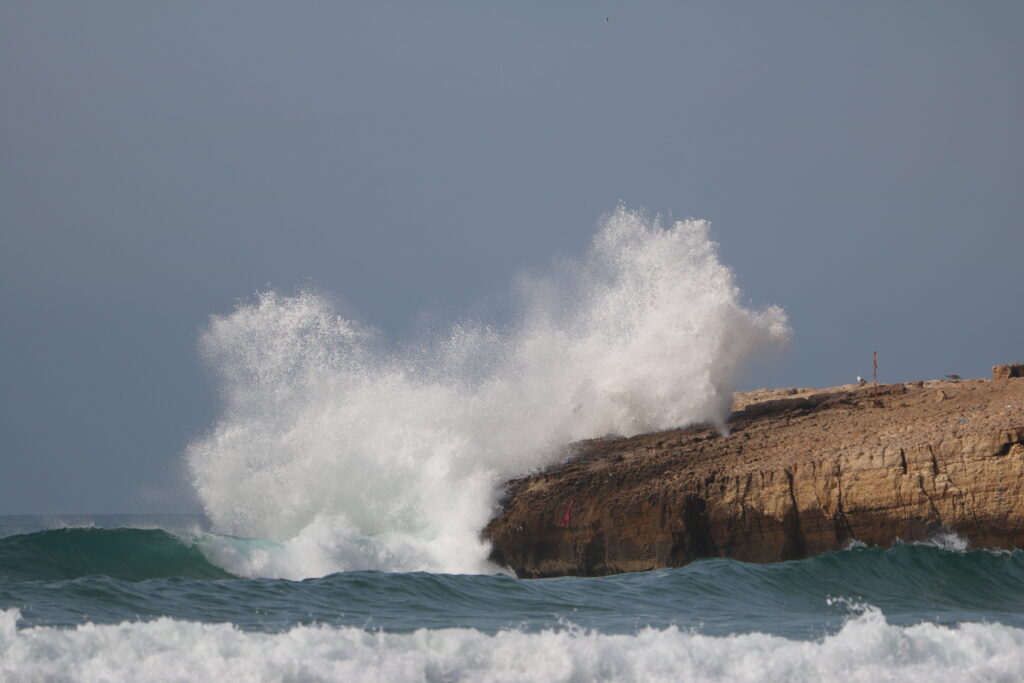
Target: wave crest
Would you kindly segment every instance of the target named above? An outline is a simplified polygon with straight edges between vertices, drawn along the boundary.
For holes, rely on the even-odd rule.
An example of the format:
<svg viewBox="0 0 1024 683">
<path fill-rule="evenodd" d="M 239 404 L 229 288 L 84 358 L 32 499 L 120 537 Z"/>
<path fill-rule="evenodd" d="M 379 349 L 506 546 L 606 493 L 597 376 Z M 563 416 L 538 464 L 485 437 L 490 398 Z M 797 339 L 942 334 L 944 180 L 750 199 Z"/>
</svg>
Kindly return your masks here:
<svg viewBox="0 0 1024 683">
<path fill-rule="evenodd" d="M 166 577 L 184 577 L 196 579 L 215 579 L 230 578 L 229 574 L 209 562 L 197 545 L 185 542 L 171 533 L 157 529 L 134 529 L 64 528 L 0 538 L 0 579 L 39 581 L 69 580 L 87 576 L 105 576 L 132 581 Z"/>
</svg>

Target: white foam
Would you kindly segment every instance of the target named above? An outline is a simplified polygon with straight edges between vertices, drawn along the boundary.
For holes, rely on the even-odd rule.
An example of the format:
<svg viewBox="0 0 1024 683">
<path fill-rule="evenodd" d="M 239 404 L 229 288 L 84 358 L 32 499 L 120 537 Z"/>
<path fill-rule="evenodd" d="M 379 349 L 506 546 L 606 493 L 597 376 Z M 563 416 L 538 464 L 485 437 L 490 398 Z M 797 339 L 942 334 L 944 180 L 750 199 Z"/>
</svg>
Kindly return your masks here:
<svg viewBox="0 0 1024 683">
<path fill-rule="evenodd" d="M 967 539 L 950 530 L 945 530 L 934 533 L 930 536 L 927 545 L 932 545 L 946 551 L 963 553 L 967 551 L 969 544 Z"/>
<path fill-rule="evenodd" d="M 108 625 L 87 624 L 71 629 L 40 627 L 16 630 L 17 610 L 0 611 L 0 679 L 14 681 L 194 681 L 198 680 L 297 681 L 673 681 L 909 681 L 1018 680 L 1024 665 L 1024 630 L 996 624 L 967 623 L 954 629 L 927 623 L 906 627 L 891 626 L 878 611 L 870 610 L 848 622 L 840 632 L 817 641 L 798 641 L 761 634 L 709 637 L 676 630 L 645 630 L 635 635 L 608 635 L 572 630 L 525 633 L 507 630 L 491 636 L 472 629 L 422 630 L 407 634 L 368 632 L 359 628 L 297 627 L 280 634 L 243 632 L 228 624 L 203 624 L 166 619 Z"/>
<path fill-rule="evenodd" d="M 604 221 L 585 257 L 558 265 L 542 278 L 523 278 L 518 284 L 521 319 L 503 329 L 463 321 L 440 340 L 421 340 L 390 353 L 375 332 L 338 314 L 327 298 L 306 291 L 291 297 L 268 291 L 228 316 L 213 318 L 200 343 L 220 382 L 224 408 L 214 430 L 188 447 L 187 460 L 194 486 L 216 531 L 278 542 L 250 554 L 233 547 L 208 549 L 211 558 L 238 574 L 300 578 L 353 569 L 492 572 L 479 532 L 493 512 L 496 488 L 506 480 L 551 462 L 567 442 L 611 433 L 626 435 L 702 422 L 721 423 L 727 415 L 733 386 L 749 359 L 760 350 L 778 346 L 788 334 L 784 312 L 775 307 L 759 312 L 744 308 L 731 271 L 720 263 L 704 221 L 683 221 L 664 228 L 659 221 L 621 207 Z"/>
</svg>

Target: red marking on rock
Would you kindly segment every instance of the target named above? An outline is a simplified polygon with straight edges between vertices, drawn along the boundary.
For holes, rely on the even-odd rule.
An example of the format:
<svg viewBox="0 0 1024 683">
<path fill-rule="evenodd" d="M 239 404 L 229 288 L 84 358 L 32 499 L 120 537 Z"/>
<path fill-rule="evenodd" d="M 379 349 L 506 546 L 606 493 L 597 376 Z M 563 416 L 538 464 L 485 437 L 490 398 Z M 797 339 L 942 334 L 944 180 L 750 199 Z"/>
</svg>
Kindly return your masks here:
<svg viewBox="0 0 1024 683">
<path fill-rule="evenodd" d="M 575 502 L 575 498 L 570 500 L 567 508 L 562 520 L 558 525 L 563 528 L 568 528 L 571 518 L 573 507 Z"/>
</svg>

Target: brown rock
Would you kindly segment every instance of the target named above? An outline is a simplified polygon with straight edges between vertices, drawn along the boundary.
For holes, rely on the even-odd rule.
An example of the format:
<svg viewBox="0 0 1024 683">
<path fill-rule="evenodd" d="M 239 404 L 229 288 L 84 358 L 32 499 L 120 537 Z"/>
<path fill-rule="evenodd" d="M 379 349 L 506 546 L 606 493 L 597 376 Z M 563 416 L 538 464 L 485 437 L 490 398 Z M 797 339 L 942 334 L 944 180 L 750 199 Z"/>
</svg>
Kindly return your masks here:
<svg viewBox="0 0 1024 683">
<path fill-rule="evenodd" d="M 874 387 L 800 391 L 799 395 L 765 392 L 766 405 L 748 404 L 729 418 L 729 436 L 704 426 L 633 437 L 601 439 L 575 444 L 566 463 L 509 483 L 502 510 L 483 532 L 492 542 L 494 560 L 512 568 L 519 576 L 598 575 L 682 565 L 700 557 L 721 556 L 760 562 L 787 560 L 842 548 L 854 540 L 888 547 L 895 539 L 924 540 L 939 529 L 957 532 L 974 546 L 1007 548 L 1024 546 L 1024 395 L 1024 381 L 1002 384 L 970 379 L 939 403 L 933 389 L 919 384 L 878 386 L 880 407 L 870 407 Z"/>
<path fill-rule="evenodd" d="M 992 370 L 993 380 L 1000 380 L 1020 377 L 1024 377 L 1024 364 L 1016 363 L 1013 364 L 993 366 Z"/>
</svg>

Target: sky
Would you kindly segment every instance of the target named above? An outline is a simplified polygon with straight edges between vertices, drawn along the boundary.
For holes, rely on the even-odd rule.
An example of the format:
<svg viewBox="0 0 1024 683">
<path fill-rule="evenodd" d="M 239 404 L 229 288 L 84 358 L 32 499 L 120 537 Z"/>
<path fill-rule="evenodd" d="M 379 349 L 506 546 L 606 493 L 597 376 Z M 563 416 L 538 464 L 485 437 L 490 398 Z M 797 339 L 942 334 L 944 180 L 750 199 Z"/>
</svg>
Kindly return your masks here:
<svg viewBox="0 0 1024 683">
<path fill-rule="evenodd" d="M 3 1 L 0 16 L 0 514 L 196 511 L 182 473 L 181 452 L 216 420 L 217 391 L 196 350 L 198 335 L 210 320 L 269 287 L 288 293 L 308 286 L 340 298 L 350 313 L 398 341 L 412 334 L 424 318 L 452 321 L 507 288 L 517 275 L 584 251 L 600 219 L 619 204 L 669 217 L 706 219 L 750 306 L 781 305 L 795 332 L 785 353 L 752 370 L 742 386 L 831 386 L 871 373 L 871 352 L 878 350 L 881 381 L 988 376 L 992 364 L 1024 360 L 1021 259 L 1024 254 L 1024 5 L 1014 2 L 350 2 Z"/>
</svg>

